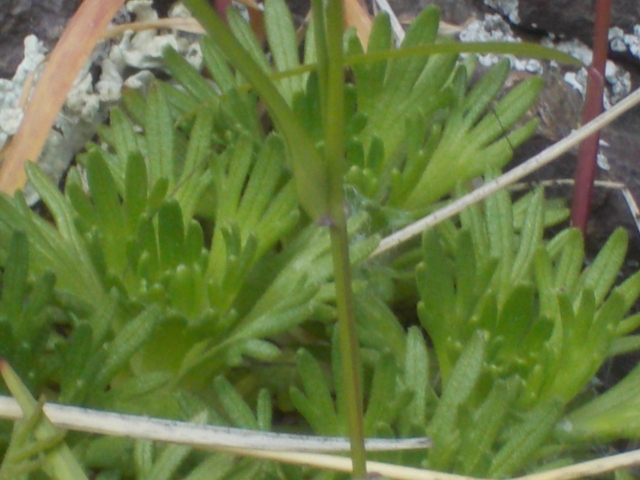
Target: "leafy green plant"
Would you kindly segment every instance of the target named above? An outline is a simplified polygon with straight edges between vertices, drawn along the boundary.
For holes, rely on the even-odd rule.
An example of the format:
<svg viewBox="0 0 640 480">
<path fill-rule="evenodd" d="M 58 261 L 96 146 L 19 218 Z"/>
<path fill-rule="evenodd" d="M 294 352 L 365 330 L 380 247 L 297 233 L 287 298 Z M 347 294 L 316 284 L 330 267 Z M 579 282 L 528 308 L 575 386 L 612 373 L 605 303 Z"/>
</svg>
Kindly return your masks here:
<svg viewBox="0 0 640 480">
<path fill-rule="evenodd" d="M 313 290 L 330 279 L 331 271 L 322 253 L 328 246 L 321 230 L 302 221 L 302 233 L 292 236 L 293 229 L 301 226 L 295 194 L 286 163 L 281 162 L 286 153 L 282 140 L 275 133 L 265 137 L 255 111 L 256 97 L 244 89 L 244 78 L 234 74 L 213 42 L 205 40 L 203 53 L 216 87 L 191 70 L 175 52 L 167 51 L 168 68 L 185 90 L 160 83 L 152 87 L 146 100 L 133 93 L 124 99 L 128 114 L 117 108 L 112 111 L 110 125 L 99 132 L 109 147 L 107 151 L 94 144 L 79 160 L 85 173 L 74 168 L 69 174 L 64 197 L 33 167 L 29 175 L 55 219 L 57 230 L 27 210 L 19 197 L 3 200 L 3 235 L 6 240 L 16 226 L 26 231 L 33 249 L 30 264 L 35 275 L 52 270 L 62 290 L 96 308 L 110 303 L 109 296 L 116 296 L 125 311 L 146 303 L 158 303 L 170 309 L 174 331 L 192 325 L 194 332 L 183 336 L 201 338 L 206 325 L 220 325 L 207 335 L 233 337 L 222 325 L 242 323 L 245 330 L 251 330 L 251 318 L 266 320 L 265 309 L 287 300 L 273 311 L 288 311 L 282 330 L 271 326 L 272 333 L 289 328 L 314 310 Z M 282 69 L 296 67 L 290 56 L 296 48 L 288 15 L 269 16 L 268 28 L 277 33 L 272 42 L 276 66 Z M 317 73 L 306 77 L 310 87 L 302 90 L 300 79 L 281 83 L 282 95 L 296 105 L 296 98 L 317 104 Z M 245 23 L 232 12 L 228 20 L 243 45 L 266 71 L 268 64 Z M 429 8 L 421 19 L 431 27 L 426 38 L 409 36 L 409 46 L 434 39 L 437 26 L 435 10 Z M 418 58 L 413 69 L 424 77 L 433 73 L 425 58 Z M 380 44 L 389 43 L 387 19 L 378 20 Z M 376 241 L 373 236 L 351 254 L 362 259 Z M 194 357 L 208 358 L 219 355 L 200 343 Z M 451 58 L 439 74 L 445 81 L 454 73 Z M 308 39 L 307 61 L 315 60 L 313 37 Z M 366 225 L 363 216 L 353 218 L 354 233 Z M 300 296 L 292 295 L 290 277 L 296 276 Z M 304 281 L 299 272 L 300 264 L 314 274 Z M 284 241 L 288 247 L 274 257 L 273 247 Z M 500 75 L 489 82 L 495 89 L 506 70 L 501 66 Z M 98 343 L 106 332 L 102 324 L 97 333 Z M 144 128 L 144 134 L 135 133 L 135 123 Z M 112 322 L 118 331 L 125 319 Z M 304 305 L 296 316 L 293 304 Z M 316 258 L 323 261 L 323 268 L 312 261 Z M 315 118 L 314 112 L 306 112 L 305 118 Z M 396 88 L 390 83 L 382 92 Z M 276 1 L 272 9 L 284 8 Z M 85 192 L 84 175 L 89 193 Z"/>
<path fill-rule="evenodd" d="M 502 62 L 488 72 L 468 91 L 473 62 L 459 64 L 457 54 L 400 59 L 371 65 L 354 65 L 358 98 L 357 119 L 364 124 L 362 131 L 352 137 L 348 158 L 351 164 L 347 180 L 352 180 L 360 192 L 394 208 L 420 211 L 453 190 L 456 185 L 481 174 L 489 167 L 501 168 L 511 156 L 511 148 L 518 145 L 534 131 L 537 121 L 532 121 L 507 135 L 505 129 L 510 129 L 532 104 L 541 86 L 541 79 L 536 78 L 520 83 L 492 111 L 487 108 L 501 90 L 509 70 L 509 62 Z M 404 44 L 409 47 L 435 41 L 439 18 L 436 9 L 425 9 L 408 32 Z M 373 28 L 369 50 L 388 49 L 391 43 L 391 32 L 385 17 L 380 16 Z M 359 44 L 353 39 L 350 44 L 353 53 L 360 53 Z"/>
<path fill-rule="evenodd" d="M 20 475 L 25 475 L 41 466 L 50 478 L 80 480 L 88 478 L 75 458 L 67 445 L 63 440 L 64 432 L 57 431 L 42 414 L 41 407 L 31 395 L 26 387 L 5 361 L 0 360 L 0 371 L 6 383 L 20 403 L 26 419 L 16 423 L 12 436 L 12 441 L 0 468 L 0 473 L 8 478 L 14 478 Z M 32 460 L 33 455 L 41 457 Z"/>
<path fill-rule="evenodd" d="M 580 231 L 573 229 L 563 230 L 548 242 L 542 238 L 545 219 L 542 190 L 538 190 L 521 201 L 526 203 L 526 213 L 521 229 L 514 229 L 513 211 L 508 194 L 503 191 L 487 199 L 483 209 L 472 207 L 461 215 L 459 226 L 449 223 L 426 233 L 423 240 L 422 262 L 416 270 L 420 293 L 419 318 L 433 343 L 441 379 L 440 401 L 428 428 L 436 447 L 429 453 L 429 464 L 435 468 L 480 476 L 503 477 L 521 470 L 526 463 L 537 461 L 534 453 L 545 441 L 547 453 L 561 456 L 567 444 L 579 443 L 580 436 L 562 428 L 561 414 L 588 424 L 586 415 L 603 402 L 602 397 L 592 400 L 593 394 L 587 387 L 607 358 L 628 340 L 622 336 L 637 326 L 637 315 L 624 318 L 640 294 L 640 275 L 636 274 L 617 287 L 613 287 L 625 256 L 627 240 L 626 232 L 618 228 L 589 266 L 583 269 L 584 253 Z M 621 436 L 627 431 L 624 422 L 609 409 L 609 416 L 600 419 Z M 574 415 L 572 405 L 582 405 Z M 564 433 L 554 437 L 554 427 Z M 604 434 L 598 440 L 607 441 Z"/>
<path fill-rule="evenodd" d="M 266 28 L 272 65 L 246 23 L 232 10 L 226 26 L 198 0 L 186 1 L 211 34 L 201 42 L 208 78 L 191 68 L 174 50 L 164 52 L 173 82 L 154 82 L 146 96 L 131 91 L 69 174 L 62 193 L 34 165 L 27 172 L 54 220 L 49 223 L 27 208 L 21 196 L 0 198 L 0 263 L 5 267 L 0 320 L 2 352 L 32 390 L 60 401 L 111 410 L 270 430 L 274 414 L 293 415 L 318 435 L 350 435 L 355 476 L 365 476 L 363 436 L 432 436 L 433 451 L 376 454 L 381 459 L 413 466 L 500 477 L 537 467 L 542 443 L 552 437 L 551 454 L 564 455 L 564 445 L 602 434 L 581 413 L 594 407 L 606 420 L 615 402 L 603 407 L 582 390 L 607 355 L 637 348 L 637 339 L 627 335 L 638 323 L 636 317 L 623 318 L 639 292 L 637 275 L 609 293 L 624 254 L 625 236 L 618 232 L 592 265 L 582 273 L 582 243 L 573 231 L 564 231 L 549 242 L 543 239 L 544 227 L 561 219 L 564 211 L 548 208 L 540 190 L 512 206 L 505 191 L 461 215 L 460 225 L 451 222 L 425 235 L 423 247 L 385 265 L 365 261 L 384 233 L 405 223 L 461 189 L 472 178 L 503 165 L 536 124 L 516 125 L 541 88 L 539 79 L 526 80 L 497 101 L 509 68 L 502 62 L 472 86 L 473 61 L 459 62 L 458 54 L 467 48 L 437 37 L 438 12 L 430 7 L 416 20 L 401 48 L 393 49 L 388 17 L 377 18 L 366 54 L 351 31 L 343 37 L 341 1 L 314 1 L 314 19 L 307 33 L 302 61 L 289 12 L 281 0 L 266 1 Z M 27 390 L 4 363 L 2 370 L 13 395 L 29 409 L 12 434 L 2 473 L 48 471 L 49 449 L 64 448 L 64 469 L 80 462 L 104 478 L 211 478 L 245 478 L 328 479 L 336 475 L 192 450 L 183 446 L 157 447 L 147 440 L 62 436 L 49 430 Z M 394 280 L 414 268 L 421 261 L 410 287 L 420 299 L 419 323 L 406 329 L 392 309 L 397 299 Z M 566 413 L 581 434 L 569 434 L 560 419 Z M 576 396 L 586 410 L 571 410 Z M 345 82 L 346 65 L 354 76 Z"/>
</svg>

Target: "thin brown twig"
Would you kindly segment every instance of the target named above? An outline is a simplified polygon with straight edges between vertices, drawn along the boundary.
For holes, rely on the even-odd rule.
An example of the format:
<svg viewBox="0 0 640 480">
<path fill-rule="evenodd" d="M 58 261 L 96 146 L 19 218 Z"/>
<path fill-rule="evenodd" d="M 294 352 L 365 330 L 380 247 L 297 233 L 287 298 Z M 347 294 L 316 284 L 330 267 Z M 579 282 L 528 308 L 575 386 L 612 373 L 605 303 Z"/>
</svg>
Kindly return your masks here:
<svg viewBox="0 0 640 480">
<path fill-rule="evenodd" d="M 608 35 L 611 13 L 611 0 L 596 0 L 593 53 L 592 66 L 587 69 L 588 73 L 586 96 L 582 116 L 582 124 L 587 123 L 600 114 L 603 108 L 604 75 L 608 52 Z M 578 164 L 575 175 L 576 183 L 572 206 L 572 225 L 581 230 L 585 234 L 588 220 L 594 179 L 596 170 L 596 161 L 599 148 L 600 132 L 596 131 L 580 144 L 578 156 Z"/>
</svg>

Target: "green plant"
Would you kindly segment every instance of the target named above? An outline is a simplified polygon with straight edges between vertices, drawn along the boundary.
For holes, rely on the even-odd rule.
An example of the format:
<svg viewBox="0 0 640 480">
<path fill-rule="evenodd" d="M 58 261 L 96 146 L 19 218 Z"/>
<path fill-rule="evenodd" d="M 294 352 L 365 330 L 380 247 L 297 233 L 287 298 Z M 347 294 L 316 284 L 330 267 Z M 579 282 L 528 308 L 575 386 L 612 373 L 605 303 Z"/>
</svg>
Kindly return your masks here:
<svg viewBox="0 0 640 480">
<path fill-rule="evenodd" d="M 54 225 L 27 209 L 21 196 L 0 198 L 0 262 L 15 289 L 3 287 L 2 305 L 8 311 L 0 326 L 12 334 L 11 346 L 24 340 L 28 326 L 37 325 L 48 340 L 30 343 L 32 358 L 22 363 L 22 350 L 1 350 L 32 390 L 66 402 L 104 409 L 268 430 L 273 413 L 299 413 L 317 435 L 350 435 L 355 475 L 365 475 L 363 436 L 431 435 L 436 443 L 432 452 L 379 453 L 380 458 L 409 465 L 500 476 L 536 467 L 541 444 L 559 424 L 560 417 L 609 351 L 636 348 L 633 337 L 622 337 L 637 323 L 633 316 L 612 332 L 638 293 L 635 276 L 605 299 L 625 250 L 621 233 L 580 280 L 581 243 L 572 231 L 545 242 L 542 229 L 562 217 L 560 209 L 545 211 L 540 191 L 512 208 L 505 192 L 462 215 L 461 229 L 451 222 L 425 236 L 423 250 L 411 249 L 404 258 L 380 264 L 365 261 L 383 234 L 406 223 L 487 170 L 503 167 L 514 147 L 533 131 L 536 122 L 514 127 L 540 90 L 540 79 L 525 81 L 489 108 L 501 89 L 509 67 L 503 62 L 470 86 L 473 61 L 458 63 L 457 53 L 474 49 L 437 38 L 438 11 L 428 8 L 416 21 L 401 49 L 392 49 L 388 17 L 377 18 L 367 54 L 350 31 L 343 39 L 340 1 L 314 2 L 315 19 L 307 33 L 302 66 L 290 16 L 283 1 L 267 1 L 266 26 L 275 72 L 246 23 L 233 10 L 227 15 L 229 29 L 197 0 L 187 1 L 212 36 L 201 44 L 211 82 L 190 67 L 177 53 L 167 49 L 165 62 L 176 83 L 154 82 L 146 96 L 130 91 L 100 132 L 101 143 L 91 144 L 68 176 L 63 194 L 33 165 L 27 175 L 50 211 Z M 235 461 L 227 454 L 204 454 L 179 445 L 157 448 L 146 440 L 68 436 L 74 458 L 106 478 L 203 478 L 215 470 L 219 478 L 332 478 L 333 474 L 250 460 Z M 29 395 L 5 364 L 2 369 L 14 396 L 30 407 L 26 424 L 17 425 L 4 466 L 30 472 L 44 465 L 41 456 L 61 443 L 59 434 L 36 435 L 43 424 Z M 421 296 L 420 326 L 405 329 L 394 312 L 397 285 L 391 280 L 413 272 L 416 260 L 425 262 L 409 289 Z M 46 312 L 62 310 L 56 322 L 35 314 L 16 317 L 17 305 L 31 305 L 41 288 Z M 597 353 L 589 363 L 577 361 L 585 344 Z M 571 328 L 589 342 L 564 342 Z M 589 332 L 578 326 L 576 313 L 592 320 Z M 572 292 L 557 291 L 560 275 Z M 353 81 L 345 82 L 344 66 L 352 68 Z M 570 362 L 575 369 L 561 372 L 559 362 Z M 432 341 L 436 363 L 422 333 Z M 560 439 L 550 449 L 563 453 Z M 36 464 L 20 463 L 34 455 Z"/>
<path fill-rule="evenodd" d="M 567 228 L 548 241 L 543 240 L 545 213 L 542 190 L 538 190 L 519 201 L 527 206 L 522 228 L 514 228 L 513 213 L 508 194 L 503 191 L 489 198 L 482 209 L 473 206 L 461 215 L 459 227 L 450 222 L 424 234 L 422 260 L 416 271 L 420 293 L 419 318 L 433 343 L 441 379 L 440 401 L 428 430 L 433 437 L 435 448 L 429 453 L 429 464 L 435 468 L 480 476 L 505 477 L 538 460 L 535 453 L 544 442 L 546 455 L 561 457 L 583 439 L 576 431 L 589 422 L 587 413 L 616 397 L 614 391 L 596 399 L 588 385 L 605 361 L 630 339 L 622 336 L 638 326 L 637 314 L 624 318 L 640 294 L 640 274 L 636 274 L 617 287 L 613 287 L 626 253 L 627 236 L 623 229 L 616 230 L 591 264 L 583 270 L 584 252 L 580 231 Z M 600 410 L 600 421 L 608 425 L 607 434 L 628 435 L 627 421 L 610 408 L 607 412 Z M 563 412 L 575 422 L 575 429 L 565 429 L 560 419 Z M 608 436 L 591 431 L 591 441 L 607 442 Z M 624 381 L 619 390 L 630 388 L 630 379 Z"/>
</svg>

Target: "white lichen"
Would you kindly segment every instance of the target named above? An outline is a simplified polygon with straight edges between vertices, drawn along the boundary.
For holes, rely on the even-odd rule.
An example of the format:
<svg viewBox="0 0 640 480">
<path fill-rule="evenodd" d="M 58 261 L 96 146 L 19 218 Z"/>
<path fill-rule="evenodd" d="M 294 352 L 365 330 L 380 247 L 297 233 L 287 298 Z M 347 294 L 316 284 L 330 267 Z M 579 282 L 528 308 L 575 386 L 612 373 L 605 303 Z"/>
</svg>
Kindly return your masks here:
<svg viewBox="0 0 640 480">
<path fill-rule="evenodd" d="M 100 107 L 100 101 L 97 94 L 94 94 L 93 79 L 91 74 L 87 74 L 75 84 L 69 92 L 67 98 L 63 111 L 67 118 L 75 118 L 90 122 L 94 121 Z"/>
<path fill-rule="evenodd" d="M 560 51 L 567 53 L 587 65 L 591 64 L 593 55 L 592 50 L 587 45 L 580 41 L 575 39 L 571 40 L 554 42 L 549 39 L 543 39 L 542 44 L 549 47 L 554 48 Z"/>
<path fill-rule="evenodd" d="M 102 70 L 100 78 L 96 85 L 96 91 L 101 102 L 106 103 L 116 103 L 121 97 L 121 93 L 123 84 L 123 80 L 121 74 L 121 68 L 110 58 L 106 58 L 102 63 Z"/>
<path fill-rule="evenodd" d="M 512 22 L 515 24 L 519 24 L 520 20 L 518 8 L 518 0 L 485 0 L 485 4 L 490 7 L 500 12 L 508 18 Z"/>
<path fill-rule="evenodd" d="M 145 91 L 150 83 L 155 77 L 151 71 L 147 70 L 142 70 L 130 76 L 125 80 L 124 85 L 128 88 Z"/>
<path fill-rule="evenodd" d="M 174 18 L 190 18 L 191 14 L 188 8 L 181 2 L 177 2 L 171 7 L 169 11 L 168 16 Z"/>
<path fill-rule="evenodd" d="M 197 70 L 201 70 L 203 66 L 203 55 L 199 43 L 193 43 L 188 47 L 183 55 L 189 64 Z"/>
<path fill-rule="evenodd" d="M 624 41 L 629 53 L 639 59 L 640 59 L 640 26 L 634 26 L 634 34 L 624 34 Z"/>
<path fill-rule="evenodd" d="M 510 26 L 500 15 L 494 14 L 487 14 L 483 19 L 470 22 L 466 26 L 459 34 L 459 39 L 464 42 L 520 42 L 519 38 L 515 36 Z M 511 61 L 512 69 L 537 74 L 541 74 L 543 70 L 542 62 L 532 59 L 519 58 L 511 55 L 506 56 Z M 479 63 L 484 66 L 492 66 L 505 56 L 501 56 L 492 54 L 477 55 Z"/>
<path fill-rule="evenodd" d="M 612 62 L 608 60 L 607 65 L 606 82 L 610 87 L 604 91 L 603 102 L 604 108 L 607 109 L 629 94 L 631 90 L 631 78 L 629 73 L 616 65 Z M 564 73 L 564 81 L 580 93 L 584 98 L 586 90 L 588 74 L 585 68 L 581 68 L 576 72 L 572 71 Z"/>
<path fill-rule="evenodd" d="M 610 47 L 613 51 L 622 52 L 627 51 L 627 46 L 623 36 L 625 36 L 624 31 L 618 27 L 614 27 L 609 30 L 608 34 L 608 38 Z"/>
<path fill-rule="evenodd" d="M 29 75 L 44 62 L 47 50 L 43 43 L 34 35 L 28 35 L 24 40 L 24 60 L 20 63 L 11 81 L 15 84 L 19 84 L 21 88 Z"/>
<path fill-rule="evenodd" d="M 632 88 L 631 77 L 630 73 L 608 60 L 607 65 L 608 72 L 606 75 L 606 79 L 610 87 L 611 94 L 609 100 L 611 104 L 615 104 L 630 93 Z M 609 68 L 610 63 L 616 68 Z"/>
<path fill-rule="evenodd" d="M 29 35 L 24 40 L 24 58 L 18 67 L 12 79 L 0 79 L 0 148 L 4 145 L 9 138 L 16 133 L 23 117 L 23 111 L 19 104 L 21 95 L 26 81 L 43 62 L 46 54 L 46 49 L 43 43 L 39 41 L 35 35 Z"/>
<path fill-rule="evenodd" d="M 586 90 L 586 71 L 583 69 L 581 69 L 577 72 L 570 71 L 564 74 L 563 78 L 565 82 L 579 92 L 583 97 Z"/>
<path fill-rule="evenodd" d="M 126 3 L 126 10 L 132 13 L 136 16 L 136 21 L 140 22 L 145 21 L 152 21 L 158 19 L 157 12 L 153 9 L 153 0 L 131 0 Z"/>
<path fill-rule="evenodd" d="M 599 168 L 605 171 L 610 171 L 611 167 L 608 159 L 602 152 L 598 152 L 596 161 Z"/>
<path fill-rule="evenodd" d="M 0 130 L 4 133 L 8 135 L 15 135 L 17 132 L 20 124 L 24 115 L 24 113 L 22 109 L 18 107 L 7 107 L 0 110 Z"/>
<path fill-rule="evenodd" d="M 609 59 L 606 64 L 605 73 L 606 82 L 609 87 L 605 92 L 603 105 L 608 108 L 630 93 L 631 89 L 631 78 L 629 73 Z M 542 44 L 549 47 L 554 48 L 569 54 L 587 65 L 592 63 L 593 54 L 591 49 L 579 40 L 575 40 L 554 42 L 550 39 L 544 39 Z M 582 94 L 584 96 L 586 90 L 587 78 L 587 71 L 583 68 L 575 72 L 567 72 L 564 76 L 564 81 Z M 612 28 L 609 33 L 610 41 L 619 42 L 621 29 Z"/>
<path fill-rule="evenodd" d="M 627 52 L 640 59 L 640 24 L 633 27 L 633 33 L 625 33 L 620 27 L 614 27 L 609 30 L 609 43 L 612 50 L 618 52 Z"/>
</svg>

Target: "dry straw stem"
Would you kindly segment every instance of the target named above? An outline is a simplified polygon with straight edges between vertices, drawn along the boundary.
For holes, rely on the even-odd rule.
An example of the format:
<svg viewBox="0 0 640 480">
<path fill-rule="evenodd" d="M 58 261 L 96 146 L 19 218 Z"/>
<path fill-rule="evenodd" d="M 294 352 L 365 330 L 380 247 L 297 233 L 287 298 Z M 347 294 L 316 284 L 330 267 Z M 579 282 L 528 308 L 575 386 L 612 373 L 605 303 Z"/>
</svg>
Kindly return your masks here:
<svg viewBox="0 0 640 480">
<path fill-rule="evenodd" d="M 451 217 L 502 189 L 516 182 L 554 160 L 592 134 L 610 123 L 621 115 L 640 103 L 640 89 L 637 89 L 614 106 L 568 136 L 554 144 L 515 168 L 444 207 L 383 239 L 370 257 L 376 257 L 421 234 L 426 230 Z"/>
<path fill-rule="evenodd" d="M 266 451 L 307 452 L 348 452 L 350 448 L 349 439 L 338 437 L 328 437 L 286 434 L 216 426 L 204 425 L 102 411 L 50 403 L 43 405 L 43 411 L 52 425 L 64 429 L 124 437 L 183 444 L 197 448 L 214 449 L 248 449 Z M 367 450 L 374 451 L 408 450 L 425 449 L 432 445 L 427 437 L 400 439 L 369 439 L 366 443 Z M 17 401 L 13 397 L 0 396 L 0 418 L 15 420 L 22 418 L 23 413 Z"/>
<path fill-rule="evenodd" d="M 344 0 L 344 21 L 347 26 L 353 26 L 355 29 L 358 37 L 365 51 L 367 50 L 368 42 L 373 23 L 373 20 L 359 0 Z"/>
<path fill-rule="evenodd" d="M 202 449 L 276 461 L 280 462 L 348 473 L 352 471 L 351 459 L 339 456 L 299 451 L 306 447 L 315 452 L 321 449 L 334 451 L 343 449 L 348 450 L 348 442 L 344 439 L 329 439 L 321 437 L 290 436 L 221 427 L 217 428 L 218 436 L 222 435 L 223 441 L 211 434 L 217 427 L 197 425 L 152 418 L 98 411 L 49 403 L 44 403 L 43 410 L 50 422 L 59 428 L 183 444 Z M 593 476 L 640 464 L 640 449 L 629 452 L 540 473 L 518 477 L 512 480 L 568 480 Z M 366 463 L 368 472 L 396 480 L 486 480 L 477 478 L 370 461 Z M 423 438 L 399 440 L 378 440 L 368 441 L 367 448 L 380 450 L 424 448 L 430 443 Z M 16 399 L 0 395 L 0 418 L 15 420 L 23 416 Z M 295 451 L 275 450 L 278 446 L 283 448 L 292 445 Z"/>
<path fill-rule="evenodd" d="M 403 27 L 392 8 L 389 4 L 387 0 L 375 0 L 375 4 L 379 9 L 379 10 L 388 14 L 390 20 L 393 33 L 397 44 L 401 44 L 405 36 L 405 32 Z"/>
<path fill-rule="evenodd" d="M 25 162 L 37 160 L 43 147 L 49 132 L 62 105 L 80 70 L 86 62 L 93 49 L 114 16 L 123 4 L 125 0 L 85 0 L 73 16 L 52 53 L 40 79 L 27 106 L 23 122 L 5 153 L 0 172 L 0 190 L 11 195 L 26 184 Z"/>
<path fill-rule="evenodd" d="M 591 477 L 640 464 L 640 449 L 629 452 L 543 472 L 514 478 L 511 480 L 568 480 Z M 347 458 L 318 454 L 306 454 L 275 452 L 232 450 L 228 450 L 229 453 L 267 459 L 286 463 L 304 465 L 347 473 L 351 473 L 351 461 Z M 458 475 L 428 470 L 389 464 L 380 462 L 367 461 L 367 470 L 370 475 L 379 474 L 391 480 L 490 480 L 481 478 Z"/>
</svg>

